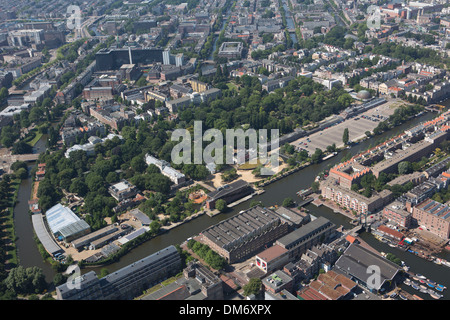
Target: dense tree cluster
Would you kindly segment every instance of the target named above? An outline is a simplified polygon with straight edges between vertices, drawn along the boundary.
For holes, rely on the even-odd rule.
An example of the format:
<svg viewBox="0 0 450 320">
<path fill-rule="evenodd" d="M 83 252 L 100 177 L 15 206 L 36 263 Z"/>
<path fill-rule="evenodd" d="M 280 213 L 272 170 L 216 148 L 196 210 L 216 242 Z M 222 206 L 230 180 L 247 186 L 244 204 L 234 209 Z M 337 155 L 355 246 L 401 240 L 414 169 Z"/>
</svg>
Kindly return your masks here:
<svg viewBox="0 0 450 320">
<path fill-rule="evenodd" d="M 219 270 L 223 269 L 226 265 L 226 260 L 206 245 L 192 239 L 187 242 L 188 248 L 192 250 L 196 254 L 210 266 L 214 269 Z"/>
</svg>

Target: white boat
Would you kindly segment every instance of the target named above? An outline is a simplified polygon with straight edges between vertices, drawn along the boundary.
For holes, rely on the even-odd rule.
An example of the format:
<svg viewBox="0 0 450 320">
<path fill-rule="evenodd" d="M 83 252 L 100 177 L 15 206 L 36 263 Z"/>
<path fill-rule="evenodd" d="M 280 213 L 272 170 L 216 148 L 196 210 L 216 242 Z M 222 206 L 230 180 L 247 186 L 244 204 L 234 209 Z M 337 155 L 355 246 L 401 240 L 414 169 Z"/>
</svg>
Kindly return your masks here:
<svg viewBox="0 0 450 320">
<path fill-rule="evenodd" d="M 432 290 L 429 290 L 428 292 L 431 297 L 435 299 L 439 299 L 443 297 L 444 296 Z"/>
<path fill-rule="evenodd" d="M 426 280 L 426 277 L 420 274 L 416 274 L 417 278 L 421 279 Z"/>
</svg>

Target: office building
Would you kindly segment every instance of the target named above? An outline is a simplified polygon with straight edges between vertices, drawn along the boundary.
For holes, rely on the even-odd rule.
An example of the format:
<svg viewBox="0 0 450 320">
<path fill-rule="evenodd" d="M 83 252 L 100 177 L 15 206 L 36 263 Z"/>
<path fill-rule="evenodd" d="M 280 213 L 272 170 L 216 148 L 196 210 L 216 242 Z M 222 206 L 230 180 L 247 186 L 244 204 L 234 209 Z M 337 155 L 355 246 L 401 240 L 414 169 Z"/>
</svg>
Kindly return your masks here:
<svg viewBox="0 0 450 320">
<path fill-rule="evenodd" d="M 163 63 L 163 49 L 153 48 L 131 48 L 130 50 L 127 48 L 116 48 L 114 49 L 103 49 L 99 50 L 96 54 L 96 59 L 97 71 L 112 70 L 117 70 L 124 64 L 130 64 L 132 63 L 138 65 L 142 64 L 146 65 L 158 62 Z"/>
</svg>

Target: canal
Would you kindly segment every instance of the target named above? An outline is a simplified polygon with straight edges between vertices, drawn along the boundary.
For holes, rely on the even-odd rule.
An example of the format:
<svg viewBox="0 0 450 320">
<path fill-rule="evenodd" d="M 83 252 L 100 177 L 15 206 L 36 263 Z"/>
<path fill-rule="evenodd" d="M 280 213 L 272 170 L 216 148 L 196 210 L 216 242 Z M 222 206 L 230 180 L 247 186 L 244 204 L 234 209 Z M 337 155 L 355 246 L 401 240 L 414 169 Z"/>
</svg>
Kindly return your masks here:
<svg viewBox="0 0 450 320">
<path fill-rule="evenodd" d="M 292 17 L 292 14 L 287 4 L 287 0 L 282 0 L 283 7 L 285 12 L 286 23 L 287 25 L 286 27 L 290 30 L 294 30 L 294 32 L 289 32 L 289 33 L 294 45 L 297 43 L 297 39 L 295 31 L 295 24 Z"/>
<path fill-rule="evenodd" d="M 32 169 L 37 165 L 35 163 L 31 163 L 28 167 L 29 177 L 21 182 L 18 194 L 17 203 L 14 209 L 14 221 L 16 236 L 16 241 L 17 253 L 20 265 L 26 268 L 36 266 L 42 269 L 47 282 L 52 282 L 55 273 L 49 264 L 44 261 L 36 245 L 34 238 L 34 232 L 28 207 L 28 201 L 30 200 L 31 196 L 33 180 L 30 174 Z M 33 153 L 40 153 L 45 152 L 46 148 L 47 135 L 43 135 L 33 148 Z"/>
<path fill-rule="evenodd" d="M 160 235 L 148 241 L 131 251 L 117 262 L 104 267 L 111 272 L 115 271 L 164 248 L 170 245 L 180 244 L 190 237 L 194 236 L 210 226 L 230 217 L 247 208 L 252 200 L 261 201 L 265 206 L 280 205 L 287 196 L 297 201 L 296 191 L 309 187 L 319 173 L 333 165 L 340 162 L 343 157 L 356 154 L 374 145 L 376 141 L 395 135 L 421 122 L 432 118 L 436 115 L 432 113 L 426 113 L 421 116 L 413 119 L 394 129 L 379 136 L 375 139 L 366 140 L 348 150 L 344 150 L 334 157 L 326 161 L 308 167 L 265 187 L 266 192 L 238 205 L 228 212 L 211 217 L 203 215 L 168 232 Z M 19 201 L 14 210 L 16 228 L 18 255 L 20 263 L 23 267 L 37 266 L 42 268 L 48 282 L 52 282 L 55 272 L 48 263 L 44 262 L 38 250 L 34 240 L 34 234 L 30 217 L 28 211 L 28 202 L 31 193 L 32 179 L 30 177 L 22 182 L 18 196 Z M 385 244 L 378 241 L 369 234 L 362 234 L 363 239 L 380 251 L 391 252 L 404 261 L 411 267 L 411 271 L 430 276 L 434 281 L 439 282 L 450 288 L 450 279 L 446 279 L 448 273 L 444 266 L 439 266 L 421 259 L 411 254 L 403 252 L 395 248 L 384 248 Z M 325 207 L 316 207 L 311 204 L 306 206 L 314 216 L 324 216 L 338 226 L 342 225 L 347 229 L 352 227 L 349 219 Z M 34 152 L 39 153 L 45 151 L 46 137 L 43 137 L 37 144 Z M 82 273 L 94 270 L 98 275 L 103 267 L 84 268 Z M 445 104 L 450 107 L 450 99 Z M 409 287 L 405 289 L 414 290 Z"/>
</svg>

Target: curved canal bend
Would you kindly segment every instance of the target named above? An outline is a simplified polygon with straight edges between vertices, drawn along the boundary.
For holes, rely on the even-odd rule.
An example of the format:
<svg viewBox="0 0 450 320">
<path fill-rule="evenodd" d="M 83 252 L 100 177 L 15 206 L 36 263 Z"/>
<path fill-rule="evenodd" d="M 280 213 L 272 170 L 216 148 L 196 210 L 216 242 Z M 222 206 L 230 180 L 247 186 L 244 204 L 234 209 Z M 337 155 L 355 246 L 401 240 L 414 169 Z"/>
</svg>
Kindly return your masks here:
<svg viewBox="0 0 450 320">
<path fill-rule="evenodd" d="M 269 206 L 276 204 L 280 205 L 287 196 L 295 200 L 297 199 L 296 191 L 309 187 L 319 173 L 340 161 L 344 156 L 353 155 L 368 148 L 377 141 L 400 133 L 406 129 L 434 117 L 434 113 L 426 113 L 422 116 L 413 119 L 396 128 L 373 139 L 366 140 L 348 150 L 344 150 L 334 157 L 318 164 L 312 165 L 265 187 L 266 192 L 236 206 L 228 212 L 211 217 L 203 215 L 168 232 L 160 235 L 144 243 L 124 256 L 117 262 L 103 267 L 84 268 L 82 274 L 92 270 L 99 274 L 101 269 L 105 267 L 111 272 L 115 271 L 164 248 L 170 245 L 180 244 L 190 237 L 199 233 L 208 227 L 230 217 L 247 208 L 252 200 L 261 201 L 264 205 Z M 32 179 L 31 177 L 23 181 L 20 187 L 18 198 L 19 202 L 14 209 L 18 253 L 20 264 L 25 267 L 36 266 L 42 268 L 48 282 L 52 281 L 56 273 L 49 264 L 44 262 L 33 239 L 34 235 L 31 220 L 28 213 L 28 202 L 31 192 Z M 413 255 L 388 246 L 378 241 L 370 233 L 363 233 L 362 238 L 379 251 L 390 252 L 394 254 L 411 267 L 411 271 L 427 275 L 437 282 L 445 285 L 450 289 L 450 279 L 446 267 L 433 264 Z M 324 216 L 338 226 L 342 225 L 347 229 L 352 227 L 347 217 L 336 213 L 325 207 L 316 207 L 311 204 L 306 206 L 314 216 Z M 36 146 L 39 153 L 45 151 L 46 138 L 44 136 Z M 405 290 L 410 290 L 426 299 L 431 298 L 427 295 L 423 295 L 406 286 Z M 450 295 L 445 290 L 443 299 L 450 299 Z M 446 253 L 440 256 L 450 260 L 450 254 Z M 450 107 L 450 99 L 444 104 Z"/>
</svg>

